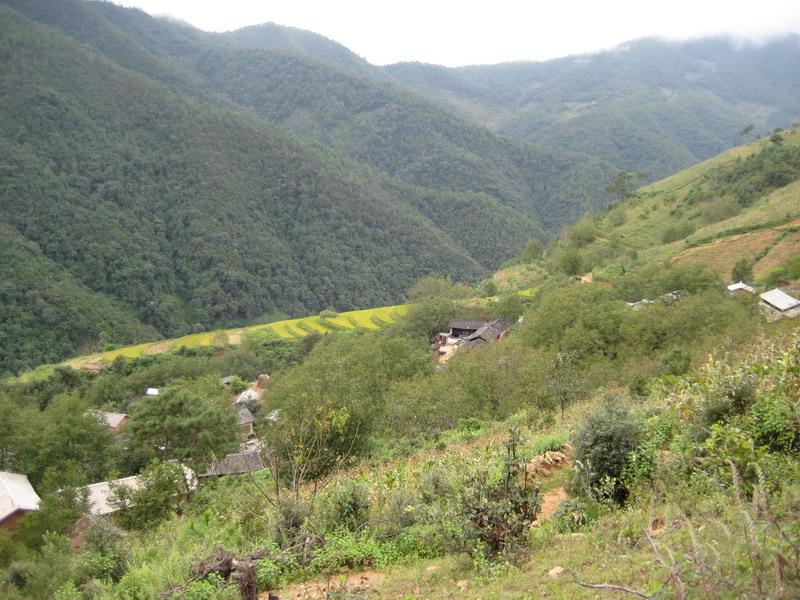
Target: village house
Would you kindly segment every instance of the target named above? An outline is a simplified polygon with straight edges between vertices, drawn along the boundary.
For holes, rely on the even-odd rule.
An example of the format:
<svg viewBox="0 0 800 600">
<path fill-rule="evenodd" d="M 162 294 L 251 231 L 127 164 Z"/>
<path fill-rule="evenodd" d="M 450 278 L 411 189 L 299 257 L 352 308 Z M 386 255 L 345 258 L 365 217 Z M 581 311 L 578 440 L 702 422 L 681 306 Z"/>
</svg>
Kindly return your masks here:
<svg viewBox="0 0 800 600">
<path fill-rule="evenodd" d="M 0 527 L 11 530 L 16 528 L 21 517 L 28 512 L 37 511 L 41 500 L 29 482 L 26 475 L 7 472 L 0 472 Z"/>
<path fill-rule="evenodd" d="M 491 321 L 451 320 L 449 324 L 449 331 L 440 333 L 435 336 L 433 347 L 437 352 L 439 363 L 443 364 L 449 361 L 458 348 L 473 346 L 478 344 L 496 341 L 505 337 L 510 327 L 510 323 L 503 319 L 495 319 Z"/>
<path fill-rule="evenodd" d="M 145 395 L 149 397 L 153 397 L 158 396 L 160 392 L 159 388 L 154 388 L 150 387 L 152 388 L 147 388 L 145 392 Z"/>
<path fill-rule="evenodd" d="M 774 321 L 783 318 L 793 318 L 800 315 L 800 301 L 779 289 L 776 288 L 760 295 L 761 301 L 760 306 L 768 321 Z"/>
<path fill-rule="evenodd" d="M 120 509 L 112 505 L 109 501 L 114 487 L 122 487 L 134 491 L 140 490 L 144 485 L 142 476 L 136 475 L 109 481 L 98 482 L 77 489 L 86 492 L 89 506 L 89 514 L 97 516 L 105 516 L 116 512 Z M 197 485 L 196 476 L 193 470 L 183 465 L 184 482 L 187 490 L 192 491 L 196 489 Z"/>
</svg>

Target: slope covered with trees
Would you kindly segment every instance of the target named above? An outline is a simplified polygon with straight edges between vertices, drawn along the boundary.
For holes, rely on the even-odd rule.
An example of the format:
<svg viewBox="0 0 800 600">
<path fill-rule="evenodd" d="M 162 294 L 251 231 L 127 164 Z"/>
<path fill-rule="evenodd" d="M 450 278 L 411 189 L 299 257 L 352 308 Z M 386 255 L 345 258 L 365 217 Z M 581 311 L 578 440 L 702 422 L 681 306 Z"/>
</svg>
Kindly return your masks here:
<svg viewBox="0 0 800 600">
<path fill-rule="evenodd" d="M 448 69 L 419 63 L 402 63 L 385 67 L 395 78 L 481 121 L 505 137 L 584 152 L 606 160 L 619 169 L 647 173 L 654 180 L 712 156 L 742 141 L 740 133 L 750 123 L 760 133 L 789 125 L 800 118 L 800 99 L 797 93 L 800 71 L 800 38 L 796 35 L 751 46 L 724 39 L 705 39 L 681 43 L 647 39 L 628 43 L 609 51 L 536 63 L 524 62 Z"/>
<path fill-rule="evenodd" d="M 344 308 L 390 303 L 419 276 L 431 272 L 449 272 L 469 280 L 485 268 L 407 201 L 419 192 L 408 186 L 401 197 L 384 176 L 321 147 L 308 146 L 255 118 L 183 97 L 126 70 L 49 29 L 33 24 L 6 7 L 0 7 L 4 60 L 0 80 L 4 101 L 0 110 L 0 138 L 3 146 L 2 221 L 74 283 L 129 311 L 129 322 L 147 324 L 134 330 L 121 324 L 108 329 L 109 341 L 129 340 L 134 332 L 173 333 L 270 314 L 315 312 L 324 307 Z M 19 368 L 52 356 L 54 348 L 42 356 L 23 343 L 16 358 L 3 363 L 3 369 Z M 48 327 L 33 302 L 20 306 L 29 319 L 29 336 L 40 336 Z M 27 292 L 31 283 L 21 279 L 24 268 L 9 268 L 7 284 Z M 530 234 L 531 223 L 516 228 L 512 245 L 521 245 Z M 10 251 L 14 238 L 4 235 L 1 241 Z M 63 341 L 59 353 L 79 347 Z M 9 336 L 14 323 L 3 319 Z M 414 202 L 426 205 L 423 195 Z"/>
</svg>

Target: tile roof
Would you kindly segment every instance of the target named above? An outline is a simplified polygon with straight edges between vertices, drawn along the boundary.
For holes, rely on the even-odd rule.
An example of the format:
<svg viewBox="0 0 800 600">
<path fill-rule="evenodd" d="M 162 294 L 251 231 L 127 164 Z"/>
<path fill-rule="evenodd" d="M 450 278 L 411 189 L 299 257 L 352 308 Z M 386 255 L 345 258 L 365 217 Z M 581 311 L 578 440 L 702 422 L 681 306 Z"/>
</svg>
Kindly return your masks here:
<svg viewBox="0 0 800 600">
<path fill-rule="evenodd" d="M 261 470 L 265 468 L 259 452 L 255 451 L 245 451 L 247 452 L 234 453 L 226 455 L 223 459 L 215 463 L 210 464 L 205 472 L 200 474 L 200 477 L 205 477 L 235 474 L 241 474 Z"/>
</svg>

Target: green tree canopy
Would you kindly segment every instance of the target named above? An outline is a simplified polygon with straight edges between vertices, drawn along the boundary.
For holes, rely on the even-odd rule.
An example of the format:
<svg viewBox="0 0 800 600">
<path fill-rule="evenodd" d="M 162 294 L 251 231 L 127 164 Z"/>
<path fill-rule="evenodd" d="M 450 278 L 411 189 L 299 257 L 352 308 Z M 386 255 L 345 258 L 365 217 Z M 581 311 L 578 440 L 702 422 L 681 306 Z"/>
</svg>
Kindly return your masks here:
<svg viewBox="0 0 800 600">
<path fill-rule="evenodd" d="M 225 399 L 204 397 L 181 388 L 173 387 L 162 391 L 158 396 L 146 397 L 134 406 L 131 416 L 130 427 L 133 445 L 139 449 L 152 451 L 164 458 L 175 459 L 202 466 L 216 457 L 222 456 L 236 449 L 239 433 L 234 409 Z"/>
</svg>

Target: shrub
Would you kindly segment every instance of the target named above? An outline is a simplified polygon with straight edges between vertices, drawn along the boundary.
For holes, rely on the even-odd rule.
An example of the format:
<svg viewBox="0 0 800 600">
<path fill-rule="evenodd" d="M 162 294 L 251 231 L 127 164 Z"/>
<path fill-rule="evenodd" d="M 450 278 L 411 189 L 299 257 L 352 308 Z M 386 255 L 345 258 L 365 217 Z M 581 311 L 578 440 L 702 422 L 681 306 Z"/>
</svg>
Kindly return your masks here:
<svg viewBox="0 0 800 600">
<path fill-rule="evenodd" d="M 351 531 L 359 529 L 367 522 L 369 508 L 371 504 L 369 487 L 366 483 L 355 480 L 347 480 L 339 485 L 332 493 L 328 502 L 328 512 L 329 522 L 332 527 L 342 527 Z"/>
<path fill-rule="evenodd" d="M 555 530 L 560 533 L 569 533 L 578 531 L 590 524 L 597 518 L 598 514 L 597 505 L 588 503 L 585 499 L 577 498 L 563 500 L 559 505 L 553 517 L 553 522 Z"/>
<path fill-rule="evenodd" d="M 420 488 L 423 502 L 430 504 L 447 499 L 454 495 L 456 491 L 456 487 L 449 474 L 443 466 L 435 466 L 426 476 L 421 483 Z"/>
<path fill-rule="evenodd" d="M 335 311 L 331 309 L 323 309 L 319 314 L 319 318 L 323 319 L 327 319 L 336 318 L 340 315 Z"/>
<path fill-rule="evenodd" d="M 641 425 L 619 398 L 605 403 L 601 408 L 592 413 L 585 419 L 575 437 L 575 458 L 584 468 L 583 476 L 590 489 L 599 494 L 610 493 L 614 500 L 622 504 L 627 497 L 629 491 L 620 479 L 628 462 L 629 454 L 638 446 L 642 431 Z"/>
<path fill-rule="evenodd" d="M 256 578 L 259 590 L 266 591 L 277 589 L 282 584 L 282 569 L 278 564 L 268 559 L 265 559 L 258 562 L 256 569 Z"/>
<path fill-rule="evenodd" d="M 470 545 L 465 549 L 476 557 L 485 557 L 491 559 L 502 553 L 512 552 L 518 548 L 540 509 L 539 489 L 528 478 L 524 463 L 517 454 L 521 440 L 517 431 L 512 431 L 510 437 L 504 444 L 506 451 L 499 479 L 490 477 L 485 473 L 480 473 L 468 480 L 461 502 L 461 512 L 467 523 L 466 543 Z"/>
<path fill-rule="evenodd" d="M 758 444 L 776 452 L 788 452 L 794 447 L 797 437 L 797 425 L 792 410 L 786 402 L 779 399 L 770 397 L 762 399 L 753 404 L 750 411 L 753 419 L 755 439 Z"/>
</svg>

